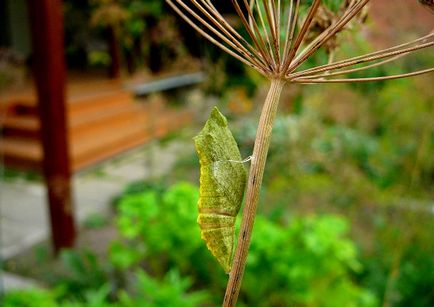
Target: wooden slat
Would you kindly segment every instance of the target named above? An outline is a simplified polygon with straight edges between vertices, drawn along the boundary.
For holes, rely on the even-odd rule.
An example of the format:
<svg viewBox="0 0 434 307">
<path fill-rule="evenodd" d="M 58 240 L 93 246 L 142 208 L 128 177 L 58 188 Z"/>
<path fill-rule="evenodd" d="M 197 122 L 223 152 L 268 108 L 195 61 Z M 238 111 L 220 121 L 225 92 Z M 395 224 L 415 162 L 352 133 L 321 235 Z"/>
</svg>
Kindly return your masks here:
<svg viewBox="0 0 434 307">
<path fill-rule="evenodd" d="M 38 131 L 40 128 L 39 120 L 34 116 L 30 115 L 11 115 L 13 116 L 8 116 L 3 120 L 2 127 L 5 129 L 23 130 L 26 131 Z"/>
<path fill-rule="evenodd" d="M 0 150 L 2 154 L 6 157 L 11 157 L 13 156 L 19 159 L 28 160 L 36 162 L 41 162 L 42 158 L 42 149 L 41 144 L 37 140 L 31 141 L 27 139 L 21 138 L 15 138 L 7 139 L 3 138 L 5 139 L 0 140 Z"/>
<path fill-rule="evenodd" d="M 102 81 L 97 87 L 91 82 L 69 87 L 69 100 L 67 105 L 68 125 L 69 148 L 72 171 L 76 171 L 109 158 L 116 154 L 143 144 L 153 138 L 159 138 L 191 121 L 192 112 L 184 110 L 172 110 L 164 106 L 164 102 L 158 99 L 142 103 L 135 102 L 131 94 L 119 88 L 119 84 L 115 81 Z M 6 146 L 0 147 L 0 151 L 5 157 L 6 161 L 12 161 L 16 164 L 34 167 L 41 162 L 42 155 L 40 151 L 40 146 L 34 147 L 38 142 L 40 125 L 36 115 L 35 101 L 28 95 L 23 95 L 15 100 L 15 107 L 4 123 L 3 128 Z"/>
<path fill-rule="evenodd" d="M 72 130 L 70 140 L 70 154 L 72 167 L 73 171 L 77 171 L 109 158 L 114 155 L 141 145 L 152 139 L 161 137 L 172 131 L 175 131 L 191 121 L 192 117 L 192 112 L 188 110 L 179 110 L 175 111 L 166 109 L 157 114 L 153 113 L 142 113 L 130 114 L 124 118 L 108 123 L 101 122 L 101 125 L 94 126 L 92 130 L 88 127 L 79 132 Z M 5 156 L 5 160 L 9 165 L 35 168 L 42 162 L 42 151 L 37 139 L 31 140 L 24 138 L 18 138 L 4 138 L 0 144 L 0 153 Z"/>
</svg>

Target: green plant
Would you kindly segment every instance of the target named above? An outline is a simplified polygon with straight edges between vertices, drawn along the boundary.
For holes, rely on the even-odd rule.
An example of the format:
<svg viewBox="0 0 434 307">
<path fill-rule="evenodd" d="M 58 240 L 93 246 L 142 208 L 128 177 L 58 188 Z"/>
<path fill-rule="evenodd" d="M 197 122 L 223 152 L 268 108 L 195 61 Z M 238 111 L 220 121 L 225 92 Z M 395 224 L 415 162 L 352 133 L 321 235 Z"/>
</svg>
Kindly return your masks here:
<svg viewBox="0 0 434 307">
<path fill-rule="evenodd" d="M 259 235 L 253 238 L 249 256 L 244 288 L 240 295 L 247 295 L 247 305 L 255 301 L 255 306 L 286 306 L 290 305 L 309 306 L 377 306 L 376 297 L 369 292 L 353 283 L 350 275 L 361 270 L 361 265 L 357 259 L 356 247 L 352 241 L 345 237 L 348 230 L 348 225 L 344 218 L 328 215 L 319 217 L 313 216 L 292 218 L 288 226 L 283 227 L 271 223 L 265 218 L 258 216 L 255 229 Z M 258 282 L 258 280 L 268 280 L 264 283 Z"/>
<path fill-rule="evenodd" d="M 164 193 L 160 193 L 154 190 L 149 190 L 145 192 L 127 195 L 120 200 L 118 207 L 119 216 L 117 219 L 118 228 L 123 237 L 129 240 L 140 239 L 146 244 L 145 253 L 157 253 L 167 250 L 171 244 L 177 241 L 186 242 L 186 238 L 194 237 L 197 231 L 187 226 L 195 224 L 195 217 L 189 213 L 189 210 L 194 209 L 198 196 L 196 187 L 188 184 L 178 184 Z M 188 251 L 197 247 L 198 240 L 192 240 L 191 244 L 183 248 Z M 173 242 L 166 241 L 173 237 Z M 181 231 L 184 226 L 187 231 Z M 175 215 L 179 220 L 174 220 Z"/>
<path fill-rule="evenodd" d="M 54 292 L 49 290 L 41 289 L 37 289 L 21 290 L 16 290 L 10 291 L 3 295 L 0 299 L 2 302 L 3 306 L 8 307 L 57 307 L 56 296 Z"/>
<path fill-rule="evenodd" d="M 74 307 L 102 307 L 119 306 L 123 307 L 144 306 L 157 307 L 174 306 L 189 307 L 202 306 L 208 301 L 208 294 L 204 291 L 199 291 L 187 292 L 191 286 L 191 279 L 187 278 L 182 278 L 176 270 L 168 272 L 162 280 L 158 280 L 152 277 L 142 270 L 137 270 L 135 274 L 134 288 L 130 291 L 121 290 L 110 298 L 112 290 L 110 285 L 106 283 L 95 289 L 89 289 L 80 297 L 74 297 L 70 292 L 68 296 L 64 294 L 72 289 L 65 289 L 63 282 L 53 289 L 44 289 L 38 288 L 26 290 L 16 290 L 7 292 L 2 298 L 2 306 L 9 307 L 55 307 L 59 306 Z"/>
<path fill-rule="evenodd" d="M 430 306 L 434 301 L 434 294 L 430 285 L 432 285 L 434 281 L 434 271 L 433 248 L 419 244 L 410 244 L 406 250 L 400 265 L 400 273 L 394 284 L 394 290 L 395 294 L 392 299 L 391 303 L 395 306 L 402 306 L 402 307 L 411 305 L 418 306 Z"/>
<path fill-rule="evenodd" d="M 420 234 L 412 235 L 411 242 L 399 242 L 400 246 L 396 246 L 397 242 L 390 237 L 390 229 L 385 229 L 382 226 L 382 231 L 388 235 L 379 236 L 379 241 L 375 246 L 374 250 L 369 251 L 361 258 L 364 268 L 358 278 L 361 284 L 370 289 L 378 297 L 382 299 L 383 303 L 392 306 L 430 306 L 434 300 L 433 292 L 430 286 L 434 280 L 434 262 L 432 258 L 433 249 L 429 244 L 430 239 L 426 235 Z M 414 232 L 414 229 L 408 229 L 408 226 L 404 229 L 399 230 L 395 228 L 392 232 L 401 236 L 407 236 L 409 232 Z M 431 221 L 427 223 L 423 221 L 419 221 L 424 226 L 422 231 L 426 231 L 426 229 L 433 226 Z M 393 228 L 389 226 L 386 228 Z M 394 246 L 388 246 L 394 244 Z"/>
<path fill-rule="evenodd" d="M 95 50 L 97 51 L 90 51 L 88 55 L 88 61 L 91 66 L 98 67 L 107 67 L 111 63 L 111 59 L 109 54 L 107 52 L 103 51 Z"/>
<path fill-rule="evenodd" d="M 22 180 L 40 182 L 42 179 L 40 174 L 36 172 L 32 171 L 24 171 L 7 168 L 3 169 L 2 179 L 6 181 L 13 181 Z"/>
<path fill-rule="evenodd" d="M 100 228 L 108 224 L 108 218 L 98 213 L 93 213 L 86 217 L 86 218 L 83 223 L 85 228 L 91 228 L 95 229 L 96 228 Z"/>
<path fill-rule="evenodd" d="M 224 276 L 214 264 L 208 252 L 200 239 L 200 232 L 196 220 L 196 206 L 198 198 L 198 188 L 188 183 L 179 183 L 163 192 L 150 190 L 134 194 L 127 194 L 119 200 L 117 224 L 118 229 L 124 240 L 113 242 L 110 252 L 110 259 L 118 267 L 122 269 L 132 268 L 140 264 L 149 266 L 152 272 L 160 276 L 175 266 L 183 273 L 187 273 L 203 285 Z M 176 253 L 170 252 L 177 249 Z"/>
<path fill-rule="evenodd" d="M 337 302 L 338 298 L 343 305 L 374 306 L 377 299 L 366 290 L 356 285 L 352 280 L 352 275 L 358 273 L 361 268 L 354 243 L 347 238 L 348 224 L 342 217 L 326 216 L 297 217 L 283 224 L 276 224 L 259 215 L 256 226 L 257 235 L 253 238 L 245 284 L 241 296 L 241 302 L 250 306 L 278 306 L 296 303 L 301 306 L 326 304 L 327 301 Z M 223 289 L 225 277 L 215 261 L 200 240 L 199 227 L 196 221 L 196 204 L 198 196 L 198 189 L 190 184 L 182 183 L 173 186 L 162 192 L 156 192 L 152 190 L 138 192 L 134 194 L 129 193 L 120 198 L 118 222 L 119 230 L 124 240 L 114 243 L 111 250 L 111 259 L 124 273 L 127 269 L 134 272 L 137 267 L 144 266 L 161 276 L 174 268 L 180 269 L 183 275 L 190 276 L 194 285 L 208 290 L 214 301 L 218 301 L 218 293 Z"/>
<path fill-rule="evenodd" d="M 191 287 L 192 283 L 191 278 L 181 278 L 178 271 L 172 270 L 167 273 L 161 281 L 155 279 L 151 277 L 143 271 L 140 270 L 136 272 L 136 281 L 134 286 L 133 295 L 129 294 L 122 290 L 119 295 L 119 305 L 125 307 L 143 306 L 156 307 L 174 306 L 187 307 L 201 306 L 203 304 L 208 300 L 208 294 L 204 291 L 198 291 L 190 293 L 185 292 Z"/>
<path fill-rule="evenodd" d="M 184 39 L 175 23 L 174 17 L 169 14 L 164 14 L 164 2 L 157 0 L 91 0 L 91 24 L 98 29 L 104 30 L 113 29 L 116 39 L 125 58 L 129 73 L 133 73 L 137 69 L 146 65 L 153 71 L 157 71 L 165 68 L 177 62 L 182 62 L 187 56 L 186 48 L 183 41 Z M 95 64 L 107 64 L 107 53 L 101 52 L 95 52 L 89 58 Z M 191 65 L 194 61 L 189 61 L 184 61 L 184 65 Z"/>
<path fill-rule="evenodd" d="M 116 306 L 116 304 L 111 303 L 109 299 L 109 295 L 111 291 L 111 288 L 109 284 L 103 284 L 102 286 L 96 289 L 89 289 L 85 294 L 83 298 L 79 299 L 74 298 L 70 300 L 64 300 L 58 299 L 58 306 L 75 307 L 105 307 Z M 59 287 L 62 288 L 62 285 Z"/>
<path fill-rule="evenodd" d="M 89 291 L 95 291 L 104 286 L 108 279 L 108 274 L 105 267 L 100 262 L 96 255 L 89 251 L 83 251 L 79 252 L 72 250 L 63 250 L 60 255 L 60 257 L 67 272 L 56 281 L 57 284 L 61 284 L 62 293 L 61 297 L 64 298 L 72 297 L 80 300 L 84 300 L 89 295 Z"/>
</svg>

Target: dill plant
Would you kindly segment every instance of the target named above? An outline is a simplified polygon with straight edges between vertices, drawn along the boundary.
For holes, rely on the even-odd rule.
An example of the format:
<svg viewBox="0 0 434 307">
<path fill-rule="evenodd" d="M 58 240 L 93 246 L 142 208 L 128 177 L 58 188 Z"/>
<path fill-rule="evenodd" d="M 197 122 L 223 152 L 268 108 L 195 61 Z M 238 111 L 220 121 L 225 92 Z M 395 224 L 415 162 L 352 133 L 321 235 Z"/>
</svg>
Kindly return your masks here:
<svg viewBox="0 0 434 307">
<path fill-rule="evenodd" d="M 183 19 L 208 40 L 243 63 L 256 70 L 270 81 L 270 87 L 262 109 L 258 125 L 248 180 L 244 207 L 236 252 L 224 299 L 223 306 L 235 306 L 241 285 L 250 243 L 271 136 L 271 132 L 276 115 L 282 90 L 287 83 L 309 84 L 332 83 L 356 83 L 395 79 L 414 76 L 434 71 L 434 67 L 395 75 L 368 77 L 346 77 L 351 73 L 369 70 L 389 63 L 418 51 L 434 46 L 434 31 L 412 41 L 381 50 L 346 59 L 335 59 L 335 51 L 339 44 L 338 34 L 344 30 L 364 21 L 369 0 L 230 0 L 234 12 L 243 28 L 243 32 L 237 31 L 230 20 L 217 9 L 220 2 L 209 0 L 165 0 Z M 325 48 L 328 55 L 328 62 L 314 67 L 306 68 L 303 64 L 321 48 Z M 429 1 L 418 1 L 432 8 Z M 244 37 L 241 33 L 247 33 Z"/>
</svg>

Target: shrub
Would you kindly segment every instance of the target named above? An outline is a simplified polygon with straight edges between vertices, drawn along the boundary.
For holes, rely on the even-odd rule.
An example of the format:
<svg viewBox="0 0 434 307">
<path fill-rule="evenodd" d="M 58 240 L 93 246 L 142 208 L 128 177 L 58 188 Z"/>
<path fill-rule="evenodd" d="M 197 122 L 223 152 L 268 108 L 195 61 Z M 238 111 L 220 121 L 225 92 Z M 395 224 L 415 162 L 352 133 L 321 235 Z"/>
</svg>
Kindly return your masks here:
<svg viewBox="0 0 434 307">
<path fill-rule="evenodd" d="M 22 290 L 13 290 L 5 294 L 4 297 L 0 297 L 5 307 L 31 307 L 55 307 L 57 306 L 55 293 L 51 291 L 43 289 L 36 289 Z"/>
<path fill-rule="evenodd" d="M 205 291 L 186 293 L 192 284 L 191 278 L 181 278 L 178 271 L 174 270 L 169 271 L 165 276 L 163 280 L 160 281 L 153 278 L 140 269 L 136 274 L 135 292 L 133 296 L 125 292 L 121 292 L 119 296 L 119 302 L 120 306 L 129 307 L 141 306 L 146 307 L 161 307 L 170 306 L 189 307 L 200 306 L 206 302 L 208 296 Z"/>
<path fill-rule="evenodd" d="M 7 292 L 4 297 L 2 306 L 9 307 L 56 307 L 60 306 L 73 307 L 103 307 L 118 306 L 122 307 L 143 306 L 161 307 L 170 306 L 190 307 L 201 306 L 206 302 L 208 296 L 205 291 L 199 291 L 187 293 L 187 291 L 191 286 L 191 278 L 182 278 L 176 270 L 169 271 L 162 280 L 158 280 L 139 269 L 135 273 L 134 281 L 135 285 L 133 291 L 129 292 L 122 290 L 116 296 L 116 300 L 109 299 L 111 288 L 109 284 L 105 284 L 96 289 L 89 289 L 83 297 L 79 298 L 62 299 L 62 294 L 65 290 L 62 284 L 51 290 L 37 288 L 28 290 L 18 290 Z"/>
<path fill-rule="evenodd" d="M 122 270 L 139 266 L 146 266 L 155 274 L 161 276 L 174 267 L 178 268 L 180 272 L 194 277 L 194 282 L 202 287 L 221 283 L 224 279 L 224 274 L 218 267 L 207 250 L 200 237 L 199 227 L 196 222 L 198 191 L 197 187 L 187 183 L 180 183 L 161 193 L 153 190 L 146 191 L 135 194 L 128 194 L 119 201 L 118 210 L 117 227 L 124 240 L 113 242 L 111 247 L 110 258 L 114 265 Z"/>
<path fill-rule="evenodd" d="M 376 302 L 375 297 L 352 282 L 351 276 L 361 268 L 354 243 L 345 236 L 349 225 L 342 217 L 330 216 L 295 217 L 287 226 L 272 223 L 264 217 L 259 217 L 256 223 L 247 270 L 245 283 L 242 290 L 242 299 L 249 306 L 313 305 L 336 306 L 373 306 Z M 153 272 L 161 275 L 173 268 L 179 268 L 183 274 L 191 276 L 196 286 L 208 289 L 216 296 L 216 303 L 220 303 L 219 298 L 226 280 L 222 270 L 210 255 L 200 237 L 199 228 L 196 222 L 197 210 L 198 188 L 190 184 L 180 183 L 161 193 L 150 190 L 127 195 L 119 200 L 117 225 L 124 240 L 116 242 L 112 247 L 111 258 L 118 267 L 124 269 L 128 268 L 133 269 L 139 265 L 150 267 Z"/>
<path fill-rule="evenodd" d="M 307 306 L 375 306 L 377 301 L 372 294 L 356 285 L 351 279 L 351 273 L 360 270 L 361 266 L 357 259 L 356 247 L 352 241 L 345 237 L 348 226 L 347 222 L 341 217 L 327 215 L 320 217 L 314 216 L 294 218 L 288 226 L 284 227 L 273 224 L 261 216 L 255 223 L 255 236 L 252 241 L 251 252 L 248 262 L 244 288 L 249 302 L 258 302 L 256 306 L 286 306 L 290 305 Z"/>
</svg>

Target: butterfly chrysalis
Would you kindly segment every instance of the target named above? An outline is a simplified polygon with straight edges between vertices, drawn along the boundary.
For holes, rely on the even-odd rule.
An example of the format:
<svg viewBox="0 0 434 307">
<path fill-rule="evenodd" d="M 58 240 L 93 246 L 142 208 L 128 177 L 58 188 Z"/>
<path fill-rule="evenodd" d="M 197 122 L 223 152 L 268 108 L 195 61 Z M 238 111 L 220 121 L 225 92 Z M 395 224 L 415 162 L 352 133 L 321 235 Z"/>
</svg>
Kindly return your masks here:
<svg viewBox="0 0 434 307">
<path fill-rule="evenodd" d="M 215 106 L 202 131 L 194 139 L 200 163 L 200 196 L 198 204 L 199 213 L 198 220 L 201 230 L 201 236 L 208 248 L 227 273 L 231 270 L 235 238 L 235 223 L 242 201 L 247 178 L 246 170 L 241 162 L 241 156 L 235 140 L 228 127 L 226 119 Z"/>
</svg>

